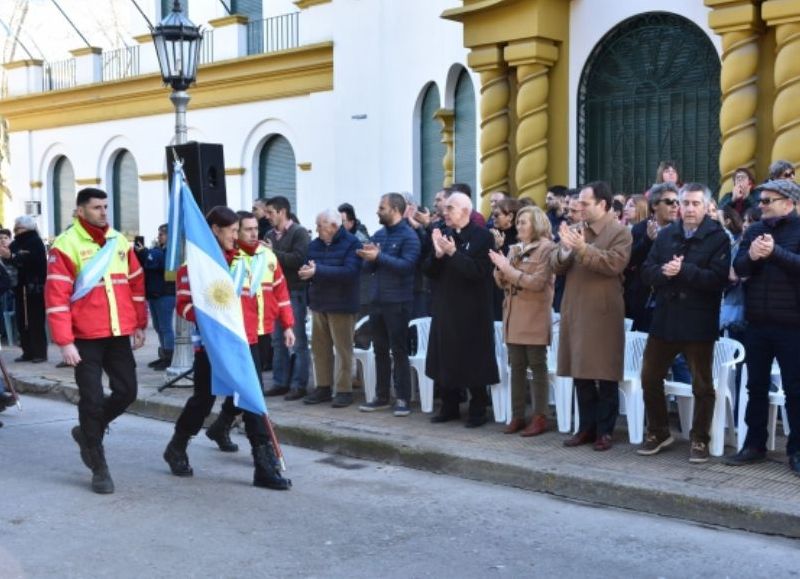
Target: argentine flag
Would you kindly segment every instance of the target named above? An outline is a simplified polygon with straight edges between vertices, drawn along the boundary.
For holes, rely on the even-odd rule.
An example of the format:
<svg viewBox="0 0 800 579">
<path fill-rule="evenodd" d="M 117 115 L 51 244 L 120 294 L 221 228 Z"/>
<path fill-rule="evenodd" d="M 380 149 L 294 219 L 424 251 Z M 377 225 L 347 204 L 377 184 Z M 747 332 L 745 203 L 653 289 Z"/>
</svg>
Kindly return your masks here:
<svg viewBox="0 0 800 579">
<path fill-rule="evenodd" d="M 216 396 L 234 396 L 234 402 L 237 407 L 263 416 L 267 410 L 245 332 L 242 308 L 232 275 L 219 245 L 194 199 L 181 170 L 176 163 L 173 180 L 170 216 L 170 247 L 177 247 L 178 228 L 172 228 L 173 218 L 181 224 L 185 240 L 185 253 L 193 306 L 201 338 L 211 364 L 212 384 L 211 393 Z"/>
</svg>

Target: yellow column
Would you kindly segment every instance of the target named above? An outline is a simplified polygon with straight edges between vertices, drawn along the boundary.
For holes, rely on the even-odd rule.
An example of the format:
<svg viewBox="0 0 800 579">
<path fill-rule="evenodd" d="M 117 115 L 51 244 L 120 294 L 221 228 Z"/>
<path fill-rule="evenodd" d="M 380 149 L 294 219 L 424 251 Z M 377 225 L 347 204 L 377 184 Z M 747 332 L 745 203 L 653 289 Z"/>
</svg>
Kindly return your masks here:
<svg viewBox="0 0 800 579">
<path fill-rule="evenodd" d="M 473 49 L 469 54 L 468 65 L 480 74 L 481 83 L 480 94 L 481 127 L 480 140 L 480 163 L 481 210 L 486 214 L 489 210 L 489 193 L 498 190 L 509 191 L 510 148 L 509 143 L 510 128 L 509 107 L 510 89 L 507 76 L 508 72 L 502 57 L 502 51 L 497 45 Z"/>
<path fill-rule="evenodd" d="M 541 39 L 531 39 L 509 44 L 504 50 L 505 60 L 512 66 L 516 67 L 517 86 L 516 109 L 517 124 L 515 141 L 517 154 L 517 160 L 514 173 L 517 197 L 530 197 L 541 206 L 544 202 L 547 190 L 548 144 L 549 113 L 548 109 L 549 85 L 549 70 L 558 58 L 558 49 L 552 42 Z"/>
<path fill-rule="evenodd" d="M 444 178 L 443 187 L 450 187 L 454 182 L 454 111 L 449 109 L 440 109 L 433 115 L 442 125 L 442 137 L 441 141 L 445 146 L 445 154 L 442 161 L 444 172 Z"/>
<path fill-rule="evenodd" d="M 790 161 L 796 166 L 800 160 L 800 0 L 769 0 L 762 5 L 762 16 L 769 26 L 775 26 L 776 44 L 776 55 L 774 67 L 775 96 L 773 106 L 773 121 L 774 137 L 771 161 L 782 159 Z"/>
<path fill-rule="evenodd" d="M 733 2 L 729 0 L 706 0 L 705 5 L 715 8 L 709 15 L 709 25 L 721 37 L 723 50 L 720 80 L 722 100 L 720 114 L 721 149 L 719 163 L 722 192 L 731 191 L 733 174 L 737 167 L 747 167 L 754 171 L 758 138 L 756 117 L 758 102 L 757 76 L 758 72 L 760 21 L 757 8 L 752 0 Z"/>
</svg>

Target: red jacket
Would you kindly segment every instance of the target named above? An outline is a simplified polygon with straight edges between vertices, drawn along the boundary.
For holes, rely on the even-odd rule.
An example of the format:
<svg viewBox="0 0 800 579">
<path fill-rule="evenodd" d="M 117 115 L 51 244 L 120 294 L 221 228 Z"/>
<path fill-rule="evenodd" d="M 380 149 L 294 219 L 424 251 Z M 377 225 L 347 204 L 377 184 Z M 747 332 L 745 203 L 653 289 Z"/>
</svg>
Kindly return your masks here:
<svg viewBox="0 0 800 579">
<path fill-rule="evenodd" d="M 108 268 L 110 283 L 99 282 L 83 297 L 74 302 L 70 301 L 76 280 L 83 266 L 100 250 L 100 246 L 77 218 L 71 227 L 58 237 L 49 253 L 45 297 L 46 313 L 54 342 L 60 346 L 71 344 L 76 339 L 97 339 L 115 336 L 127 336 L 147 327 L 147 312 L 145 302 L 143 269 L 124 236 L 109 228 L 105 233 L 106 238 L 113 235 L 117 237 L 104 243 L 118 243 L 118 249 L 112 258 Z"/>
<path fill-rule="evenodd" d="M 196 323 L 196 317 L 193 308 L 187 265 L 183 264 L 178 270 L 176 290 L 176 308 L 178 315 L 191 322 Z M 255 297 L 250 297 L 248 293 L 243 292 L 240 298 L 247 340 L 250 345 L 258 343 L 258 305 Z M 238 257 L 236 252 L 226 252 L 225 256 L 229 265 Z"/>
<path fill-rule="evenodd" d="M 288 286 L 280 264 L 271 249 L 264 247 L 257 243 L 251 246 L 243 242 L 239 242 L 240 250 L 249 257 L 262 252 L 267 254 L 268 265 L 264 272 L 261 282 L 261 290 L 263 298 L 262 324 L 258 331 L 258 335 L 267 335 L 273 333 L 275 318 L 279 319 L 283 329 L 293 328 L 294 322 L 294 317 L 289 296 Z M 249 287 L 248 282 L 244 286 Z"/>
</svg>

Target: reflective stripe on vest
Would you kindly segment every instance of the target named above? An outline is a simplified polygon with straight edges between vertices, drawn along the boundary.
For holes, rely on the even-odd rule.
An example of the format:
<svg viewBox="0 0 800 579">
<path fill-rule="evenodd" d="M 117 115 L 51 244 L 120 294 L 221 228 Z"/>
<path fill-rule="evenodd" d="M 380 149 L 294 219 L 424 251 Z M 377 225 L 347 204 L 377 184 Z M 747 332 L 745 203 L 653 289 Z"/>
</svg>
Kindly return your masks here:
<svg viewBox="0 0 800 579">
<path fill-rule="evenodd" d="M 250 296 L 255 288 L 258 308 L 258 335 L 265 335 L 264 317 L 265 313 L 265 304 L 263 288 L 263 284 L 271 285 L 274 280 L 274 274 L 277 263 L 277 259 L 274 253 L 261 245 L 257 250 L 254 256 L 250 258 L 251 267 Z M 254 258 L 259 262 L 260 278 L 255 278 L 256 269 L 253 265 Z"/>
<path fill-rule="evenodd" d="M 78 289 L 83 291 L 82 286 L 86 286 L 85 295 L 96 287 L 101 278 L 107 299 L 110 323 L 110 331 L 113 336 L 121 335 L 118 306 L 114 289 L 114 281 L 111 275 L 118 274 L 123 275 L 126 281 L 129 274 L 128 259 L 129 243 L 125 237 L 110 227 L 106 233 L 106 244 L 101 248 L 91 237 L 76 217 L 72 226 L 57 237 L 52 246 L 69 257 L 75 269 L 76 279 L 75 285 L 77 286 L 83 275 L 85 280 Z M 104 270 L 98 278 L 91 274 L 83 274 L 85 269 L 93 267 L 96 256 L 106 249 L 107 262 Z M 97 280 L 92 284 L 87 284 L 92 278 Z M 83 296 L 71 299 L 73 302 Z"/>
</svg>

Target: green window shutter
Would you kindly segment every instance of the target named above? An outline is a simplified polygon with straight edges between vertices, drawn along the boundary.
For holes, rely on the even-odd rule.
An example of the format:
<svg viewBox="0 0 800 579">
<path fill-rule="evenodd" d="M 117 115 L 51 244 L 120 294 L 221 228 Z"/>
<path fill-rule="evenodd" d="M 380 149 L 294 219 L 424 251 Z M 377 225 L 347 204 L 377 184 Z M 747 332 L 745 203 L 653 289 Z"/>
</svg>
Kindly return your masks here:
<svg viewBox="0 0 800 579">
<path fill-rule="evenodd" d="M 112 178 L 113 211 L 114 227 L 127 236 L 132 237 L 139 234 L 138 172 L 136 163 L 130 151 L 122 151 L 116 157 L 113 165 Z"/>
<path fill-rule="evenodd" d="M 232 0 L 230 5 L 232 13 L 248 16 L 250 21 L 255 21 L 263 19 L 262 6 L 262 0 Z"/>
<path fill-rule="evenodd" d="M 477 125 L 476 117 L 475 94 L 469 74 L 464 71 L 460 75 L 456 85 L 455 98 L 455 182 L 465 183 L 469 185 L 473 192 L 473 198 L 477 197 L 476 145 Z"/>
<path fill-rule="evenodd" d="M 437 86 L 432 83 L 426 90 L 421 106 L 420 119 L 420 148 L 421 200 L 423 206 L 432 207 L 435 194 L 442 189 L 444 181 L 444 169 L 442 164 L 446 149 L 441 140 L 441 125 L 434 117 L 435 112 L 440 109 L 440 96 Z"/>
<path fill-rule="evenodd" d="M 703 182 L 715 191 L 719 182 L 720 126 L 720 60 L 715 48 L 703 30 L 681 15 L 653 12 L 639 15 L 624 21 L 607 34 L 594 49 L 584 68 L 578 90 L 578 183 L 600 179 L 609 181 L 615 191 L 632 193 L 644 191 L 652 184 L 658 164 L 663 160 L 677 161 L 681 180 Z"/>
<path fill-rule="evenodd" d="M 279 134 L 269 138 L 262 148 L 259 159 L 259 186 L 258 197 L 267 198 L 279 195 L 288 199 L 294 212 L 297 213 L 296 196 L 296 164 L 294 152 L 288 140 Z"/>
<path fill-rule="evenodd" d="M 174 0 L 161 0 L 161 19 L 167 16 L 172 10 L 174 4 Z M 180 4 L 184 13 L 189 17 L 189 0 L 180 0 Z"/>
<path fill-rule="evenodd" d="M 72 216 L 75 205 L 75 182 L 74 171 L 70 162 L 66 157 L 62 156 L 57 161 L 54 167 L 53 178 L 53 217 L 54 233 L 57 235 L 67 228 L 72 221 Z"/>
</svg>

